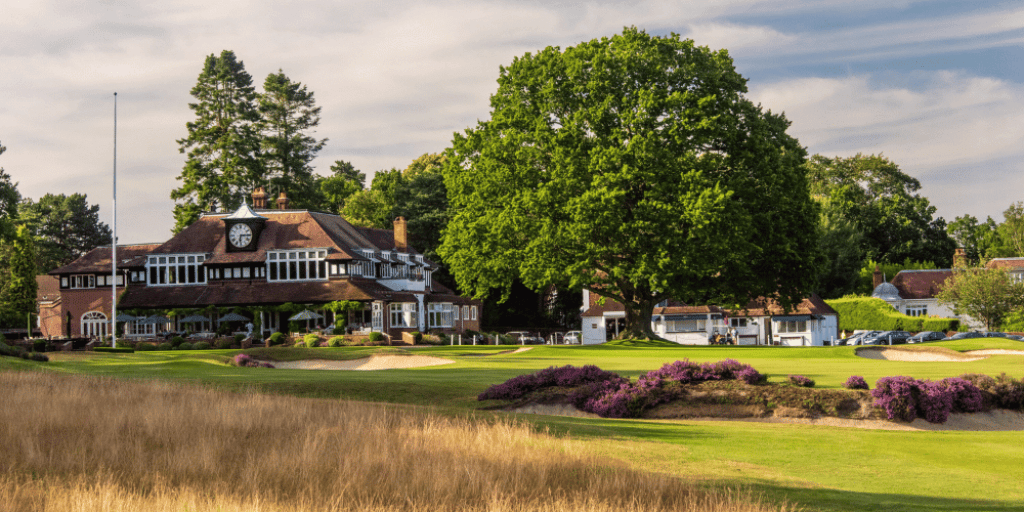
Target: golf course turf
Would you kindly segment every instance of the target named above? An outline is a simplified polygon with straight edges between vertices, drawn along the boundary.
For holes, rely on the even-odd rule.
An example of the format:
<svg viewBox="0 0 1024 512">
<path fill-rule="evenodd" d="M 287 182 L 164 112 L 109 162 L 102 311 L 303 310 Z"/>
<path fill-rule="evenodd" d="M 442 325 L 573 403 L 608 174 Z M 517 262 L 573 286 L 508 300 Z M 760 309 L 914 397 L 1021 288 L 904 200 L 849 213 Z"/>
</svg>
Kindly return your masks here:
<svg viewBox="0 0 1024 512">
<path fill-rule="evenodd" d="M 712 485 L 738 486 L 810 510 L 1024 510 L 1024 450 L 1020 450 L 1023 432 L 899 431 L 731 421 L 621 420 L 518 415 L 550 433 L 584 440 L 598 453 L 646 471 L 664 473 Z M 430 406 L 445 414 L 508 415 L 513 413 L 481 411 L 476 396 L 490 385 L 552 366 L 591 364 L 632 378 L 680 358 L 701 362 L 735 359 L 767 375 L 770 382 L 783 382 L 789 374 L 805 375 L 816 381 L 816 387 L 839 389 L 850 375 L 862 375 L 871 386 L 881 377 L 903 375 L 932 380 L 970 373 L 1024 377 L 1024 355 L 996 355 L 970 362 L 911 362 L 876 360 L 857 356 L 854 347 L 670 347 L 615 344 L 599 346 L 536 346 L 527 352 L 509 353 L 514 347 L 416 347 L 406 352 L 455 360 L 453 365 L 384 371 L 326 371 L 238 368 L 226 364 L 237 350 L 142 352 L 131 354 L 52 354 L 50 363 L 36 363 L 10 358 L 0 358 L 0 370 L 36 370 L 137 379 L 167 379 L 229 389 L 251 389 L 276 394 Z M 264 360 L 358 359 L 381 349 L 361 347 L 305 349 L 283 348 L 251 350 L 249 354 Z M 1024 343 L 1002 339 L 976 339 L 923 345 L 962 351 L 984 349 L 1023 350 Z"/>
</svg>

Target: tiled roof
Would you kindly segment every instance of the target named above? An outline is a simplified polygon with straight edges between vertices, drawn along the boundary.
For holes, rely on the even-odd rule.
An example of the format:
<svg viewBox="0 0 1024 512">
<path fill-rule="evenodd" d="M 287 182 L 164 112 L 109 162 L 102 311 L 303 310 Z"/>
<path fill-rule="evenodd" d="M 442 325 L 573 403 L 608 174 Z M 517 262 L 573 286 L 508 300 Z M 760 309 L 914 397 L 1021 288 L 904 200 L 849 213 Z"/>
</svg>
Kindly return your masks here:
<svg viewBox="0 0 1024 512">
<path fill-rule="evenodd" d="M 75 273 L 102 273 L 111 271 L 111 246 L 102 246 L 94 249 L 69 264 L 48 273 L 52 275 Z M 144 256 L 159 246 L 159 244 L 142 244 L 138 245 L 119 245 L 117 248 L 118 268 L 128 268 L 142 266 L 144 262 Z"/>
<path fill-rule="evenodd" d="M 811 296 L 803 300 L 788 311 L 784 310 L 781 304 L 774 300 L 766 301 L 763 299 L 758 299 L 750 302 L 745 309 L 733 311 L 729 314 L 736 316 L 766 316 L 791 315 L 816 315 L 820 316 L 829 315 L 837 315 L 837 312 L 816 294 L 811 294 Z"/>
<path fill-rule="evenodd" d="M 42 302 L 48 302 L 60 298 L 59 280 L 57 276 L 49 275 L 36 275 L 37 287 L 37 301 Z"/>
<path fill-rule="evenodd" d="M 1017 257 L 1013 258 L 996 258 L 991 260 L 986 264 L 986 268 L 995 269 L 1024 270 L 1024 258 Z"/>
<path fill-rule="evenodd" d="M 934 298 L 941 288 L 947 278 L 951 277 L 954 272 L 950 269 L 933 269 L 931 270 L 902 270 L 893 277 L 891 284 L 897 288 L 902 299 L 925 299 Z"/>
</svg>

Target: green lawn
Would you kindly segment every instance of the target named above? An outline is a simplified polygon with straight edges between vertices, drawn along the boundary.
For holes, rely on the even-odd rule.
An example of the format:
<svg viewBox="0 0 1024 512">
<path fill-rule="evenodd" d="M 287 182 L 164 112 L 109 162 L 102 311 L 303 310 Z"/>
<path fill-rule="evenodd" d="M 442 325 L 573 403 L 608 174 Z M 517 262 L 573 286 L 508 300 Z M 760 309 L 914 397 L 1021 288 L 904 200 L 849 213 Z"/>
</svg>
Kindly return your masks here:
<svg viewBox="0 0 1024 512">
<path fill-rule="evenodd" d="M 597 451 L 646 469 L 709 482 L 747 487 L 773 498 L 794 502 L 809 510 L 1024 510 L 1024 452 L 1020 448 L 1024 432 L 906 432 L 761 423 L 627 420 L 605 420 L 519 415 L 553 432 L 587 440 Z M 778 347 L 536 347 L 520 354 L 497 354 L 511 347 L 462 347 L 419 347 L 408 352 L 453 359 L 455 364 L 415 369 L 360 372 L 235 368 L 224 364 L 236 351 L 180 351 L 127 354 L 56 354 L 50 363 L 40 364 L 0 357 L 0 369 L 46 368 L 52 371 L 133 378 L 181 380 L 231 388 L 251 387 L 273 393 L 434 406 L 451 413 L 477 409 L 480 405 L 474 397 L 488 386 L 517 375 L 556 365 L 594 365 L 632 377 L 684 357 L 699 362 L 734 358 L 769 375 L 771 381 L 780 382 L 789 374 L 803 374 L 816 380 L 819 387 L 837 388 L 851 375 L 862 375 L 872 385 L 880 376 L 901 375 L 934 379 L 969 373 L 1024 375 L 1024 356 L 994 356 L 981 361 L 936 363 L 877 361 L 856 356 L 853 347 L 782 348 Z M 276 349 L 259 355 L 280 360 L 303 358 L 348 359 L 367 356 L 376 348 Z M 999 338 L 926 344 L 960 351 L 985 348 L 1024 349 L 1024 343 Z"/>
</svg>

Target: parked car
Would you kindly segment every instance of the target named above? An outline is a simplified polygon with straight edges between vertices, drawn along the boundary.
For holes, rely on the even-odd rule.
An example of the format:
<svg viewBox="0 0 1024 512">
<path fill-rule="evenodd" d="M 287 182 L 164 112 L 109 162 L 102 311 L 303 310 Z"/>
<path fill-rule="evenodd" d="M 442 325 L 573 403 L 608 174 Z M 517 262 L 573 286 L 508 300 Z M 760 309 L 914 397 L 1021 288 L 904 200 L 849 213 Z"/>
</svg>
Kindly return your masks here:
<svg viewBox="0 0 1024 512">
<path fill-rule="evenodd" d="M 925 331 L 917 334 L 911 337 L 907 341 L 907 343 L 919 343 L 942 340 L 946 337 L 944 333 L 935 331 Z"/>
<path fill-rule="evenodd" d="M 943 341 L 956 340 L 979 338 L 985 337 L 984 334 L 977 332 L 960 332 L 944 339 Z"/>
<path fill-rule="evenodd" d="M 882 331 L 863 331 L 865 332 L 856 333 L 846 338 L 842 339 L 837 342 L 837 345 L 844 345 L 851 346 L 858 345 L 862 344 L 862 340 L 866 337 L 876 335 Z"/>
<path fill-rule="evenodd" d="M 910 334 L 906 331 L 884 331 L 869 337 L 864 337 L 862 341 L 862 345 L 874 345 L 905 344 L 910 337 Z"/>
<path fill-rule="evenodd" d="M 581 331 L 569 331 L 563 338 L 563 342 L 567 344 L 580 344 L 582 340 L 582 335 Z"/>
<path fill-rule="evenodd" d="M 993 338 L 1006 338 L 1008 334 L 1001 332 L 987 332 L 983 335 L 986 337 Z"/>
<path fill-rule="evenodd" d="M 523 344 L 544 344 L 545 342 L 544 338 L 532 334 L 526 331 L 512 331 L 505 334 L 510 337 L 511 337 L 514 343 Z"/>
<path fill-rule="evenodd" d="M 1009 334 L 1005 336 L 1008 339 L 1018 341 L 1024 341 L 1024 336 L 1016 335 L 1011 335 Z"/>
</svg>

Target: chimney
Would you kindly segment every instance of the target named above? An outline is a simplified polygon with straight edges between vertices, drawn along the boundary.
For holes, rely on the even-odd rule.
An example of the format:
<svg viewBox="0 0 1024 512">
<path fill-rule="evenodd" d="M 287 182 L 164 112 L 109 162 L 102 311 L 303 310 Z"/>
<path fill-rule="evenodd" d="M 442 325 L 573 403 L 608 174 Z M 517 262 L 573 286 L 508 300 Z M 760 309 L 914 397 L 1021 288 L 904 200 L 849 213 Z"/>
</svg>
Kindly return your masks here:
<svg viewBox="0 0 1024 512">
<path fill-rule="evenodd" d="M 288 208 L 289 200 L 285 192 L 280 192 L 279 196 L 277 200 L 277 206 L 279 210 L 284 210 Z"/>
<path fill-rule="evenodd" d="M 254 209 L 260 210 L 261 209 L 267 209 L 267 194 L 263 187 L 258 187 L 252 194 L 253 205 Z"/>
<path fill-rule="evenodd" d="M 407 237 L 407 223 L 405 218 L 400 216 L 395 219 L 394 224 L 394 231 L 395 249 L 400 252 L 407 252 L 408 248 Z"/>
<path fill-rule="evenodd" d="M 873 289 L 880 285 L 884 281 L 883 276 L 878 265 L 876 263 L 876 267 L 873 274 Z"/>
<path fill-rule="evenodd" d="M 953 260 L 953 268 L 958 269 L 962 269 L 967 267 L 967 262 L 965 250 L 962 248 L 957 248 L 954 253 Z"/>
</svg>

